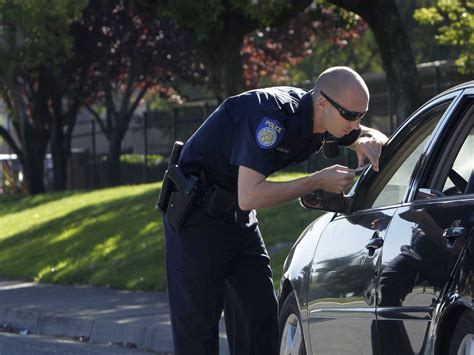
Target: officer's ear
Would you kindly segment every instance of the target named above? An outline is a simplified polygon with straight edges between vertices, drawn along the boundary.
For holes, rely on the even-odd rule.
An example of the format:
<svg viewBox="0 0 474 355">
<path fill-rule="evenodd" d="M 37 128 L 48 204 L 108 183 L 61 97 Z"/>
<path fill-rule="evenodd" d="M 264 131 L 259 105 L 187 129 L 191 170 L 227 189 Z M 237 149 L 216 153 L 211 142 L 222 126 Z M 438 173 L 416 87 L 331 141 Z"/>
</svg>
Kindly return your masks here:
<svg viewBox="0 0 474 355">
<path fill-rule="evenodd" d="M 324 103 L 323 104 L 322 95 L 320 94 L 316 94 L 315 101 L 315 105 L 319 106 L 317 107 L 322 107 Z"/>
<path fill-rule="evenodd" d="M 321 94 L 318 94 L 316 100 L 316 105 L 318 108 L 319 109 L 324 110 L 329 103 L 328 102 Z"/>
</svg>

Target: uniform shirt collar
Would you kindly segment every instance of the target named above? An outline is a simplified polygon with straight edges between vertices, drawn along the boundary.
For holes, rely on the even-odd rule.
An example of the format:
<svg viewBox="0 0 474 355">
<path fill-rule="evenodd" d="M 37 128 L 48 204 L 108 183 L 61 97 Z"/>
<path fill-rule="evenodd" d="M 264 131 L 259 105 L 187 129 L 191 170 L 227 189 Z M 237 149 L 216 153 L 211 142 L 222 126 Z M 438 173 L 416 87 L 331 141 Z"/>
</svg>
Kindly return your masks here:
<svg viewBox="0 0 474 355">
<path fill-rule="evenodd" d="M 305 138 L 310 138 L 313 134 L 313 106 L 312 95 L 313 89 L 303 95 L 300 102 L 302 125 L 302 136 Z"/>
</svg>

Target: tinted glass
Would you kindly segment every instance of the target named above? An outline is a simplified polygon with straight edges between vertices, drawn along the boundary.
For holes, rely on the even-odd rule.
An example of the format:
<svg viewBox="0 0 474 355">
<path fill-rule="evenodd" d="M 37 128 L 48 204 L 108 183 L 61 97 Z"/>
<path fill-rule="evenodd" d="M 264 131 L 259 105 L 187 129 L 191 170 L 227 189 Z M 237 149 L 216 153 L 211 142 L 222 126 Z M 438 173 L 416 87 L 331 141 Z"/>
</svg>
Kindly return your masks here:
<svg viewBox="0 0 474 355">
<path fill-rule="evenodd" d="M 403 146 L 398 155 L 394 156 L 390 164 L 390 171 L 394 171 L 386 184 L 379 193 L 372 206 L 373 208 L 382 206 L 386 206 L 401 203 L 404 197 L 412 174 L 417 162 L 424 151 L 434 129 L 451 102 L 446 102 L 432 110 L 419 120 L 420 124 L 416 128 Z M 386 174 L 381 174 L 381 179 L 387 179 Z"/>
<path fill-rule="evenodd" d="M 469 179 L 474 168 L 474 127 L 471 127 L 470 132 L 466 138 L 455 160 L 451 169 L 456 173 L 467 183 Z M 465 191 L 458 191 L 453 180 L 453 178 L 448 176 L 442 190 L 446 194 L 449 189 L 456 190 L 456 192 L 460 194 Z"/>
</svg>

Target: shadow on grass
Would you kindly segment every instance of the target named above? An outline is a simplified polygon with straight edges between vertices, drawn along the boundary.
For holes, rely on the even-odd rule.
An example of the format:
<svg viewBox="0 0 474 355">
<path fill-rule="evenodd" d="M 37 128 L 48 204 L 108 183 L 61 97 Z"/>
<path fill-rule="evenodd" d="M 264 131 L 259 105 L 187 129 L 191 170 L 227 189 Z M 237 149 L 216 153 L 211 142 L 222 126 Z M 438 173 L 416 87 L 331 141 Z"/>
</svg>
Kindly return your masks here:
<svg viewBox="0 0 474 355">
<path fill-rule="evenodd" d="M 28 195 L 12 195 L 0 196 L 0 217 L 4 215 L 24 211 L 31 208 L 39 206 L 39 205 L 69 197 L 75 194 L 82 193 L 85 191 L 72 191 L 54 192 L 32 196 Z"/>
<path fill-rule="evenodd" d="M 165 290 L 165 249 L 162 219 L 154 207 L 159 189 L 150 189 L 143 193 L 98 203 L 78 209 L 64 216 L 49 221 L 0 241 L 0 275 L 11 278 L 18 278 L 48 282 L 100 285 L 133 290 Z M 280 242 L 293 243 L 305 227 L 321 213 L 303 209 L 295 202 L 274 208 L 262 210 L 259 214 L 260 225 L 267 247 Z M 77 192 L 47 195 L 42 200 L 14 200 L 22 206 L 10 206 L 17 211 L 30 207 L 32 202 L 37 204 L 54 201 Z M 281 269 L 287 250 L 272 256 L 275 284 L 277 284 L 281 275 Z"/>
<path fill-rule="evenodd" d="M 163 290 L 165 286 L 164 257 L 164 243 L 161 217 L 154 208 L 157 190 L 151 190 L 144 193 L 88 206 L 20 233 L 0 242 L 0 275 L 13 278 L 34 279 L 38 281 L 66 283 L 72 284 L 76 283 L 109 286 L 119 288 L 147 290 Z"/>
</svg>

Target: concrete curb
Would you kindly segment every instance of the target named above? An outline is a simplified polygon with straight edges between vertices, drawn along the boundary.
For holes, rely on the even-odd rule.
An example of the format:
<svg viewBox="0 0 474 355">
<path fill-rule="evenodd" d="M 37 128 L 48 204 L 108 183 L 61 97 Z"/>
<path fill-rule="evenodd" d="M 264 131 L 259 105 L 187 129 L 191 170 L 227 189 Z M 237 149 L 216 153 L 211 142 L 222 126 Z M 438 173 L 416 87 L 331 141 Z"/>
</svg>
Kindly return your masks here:
<svg viewBox="0 0 474 355">
<path fill-rule="evenodd" d="M 79 318 L 59 316 L 34 310 L 15 309 L 0 307 L 0 323 L 5 326 L 11 327 L 20 330 L 26 330 L 32 334 L 53 336 L 55 337 L 82 338 L 87 339 L 91 342 L 101 344 L 113 343 L 126 344 L 133 344 L 144 350 L 153 351 L 162 354 L 173 354 L 173 345 L 171 331 L 170 327 L 154 327 L 127 325 L 105 320 L 94 320 Z"/>
<path fill-rule="evenodd" d="M 170 354 L 174 352 L 167 300 L 166 294 L 159 292 L 136 292 L 86 286 L 73 286 L 31 283 L 0 279 L 0 326 L 9 327 L 32 334 L 80 339 L 99 344 L 113 344 L 134 345 L 143 350 L 155 352 L 159 354 Z M 219 338 L 220 354 L 225 355 L 229 354 L 225 329 L 224 320 L 221 318 Z"/>
<path fill-rule="evenodd" d="M 12 328 L 32 334 L 81 339 L 94 343 L 103 344 L 113 343 L 127 345 L 134 345 L 141 349 L 166 354 L 173 354 L 173 344 L 166 295 L 162 293 L 146 292 L 134 292 L 84 286 L 72 286 L 26 283 L 19 281 L 8 281 L 0 280 L 0 325 L 7 329 Z"/>
<path fill-rule="evenodd" d="M 9 326 L 18 329 L 25 330 L 25 329 L 34 333 L 38 333 L 38 326 L 41 312 L 30 310 L 14 309 L 10 308 L 0 307 L 0 321 L 2 325 Z"/>
</svg>

